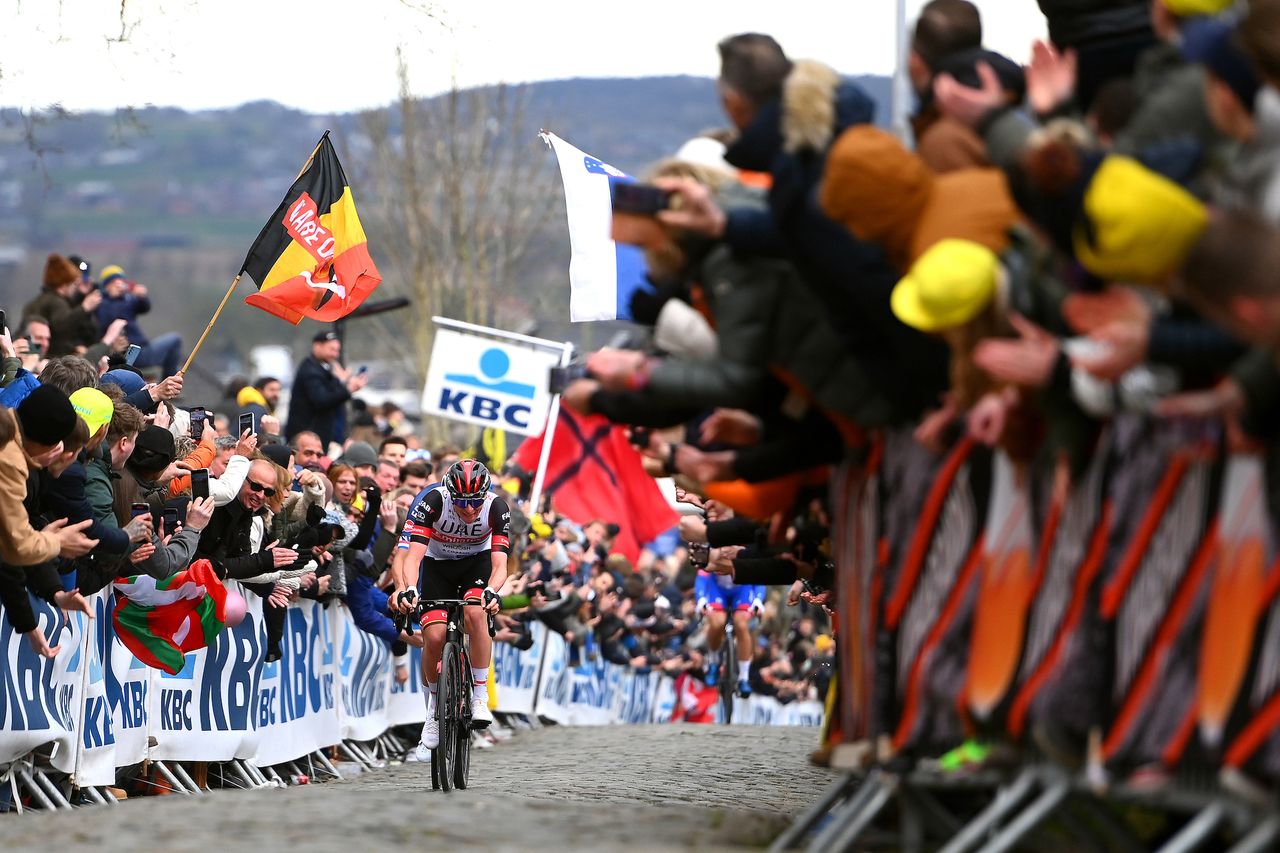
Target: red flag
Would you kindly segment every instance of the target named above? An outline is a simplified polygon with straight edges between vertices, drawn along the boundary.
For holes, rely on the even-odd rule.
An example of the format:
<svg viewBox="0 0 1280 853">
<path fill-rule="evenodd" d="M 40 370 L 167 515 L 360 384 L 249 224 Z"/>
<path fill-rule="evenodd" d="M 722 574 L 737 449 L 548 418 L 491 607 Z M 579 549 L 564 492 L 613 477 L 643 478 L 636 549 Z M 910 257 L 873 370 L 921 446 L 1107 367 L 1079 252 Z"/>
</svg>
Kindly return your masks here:
<svg viewBox="0 0 1280 853">
<path fill-rule="evenodd" d="M 561 407 L 544 482 L 544 492 L 552 496 L 556 511 L 582 525 L 596 518 L 618 524 L 621 529 L 613 548 L 635 563 L 642 546 L 678 523 L 678 516 L 668 503 L 654 480 L 644 469 L 640 454 L 629 442 L 625 429 L 598 415 L 582 416 Z M 514 456 L 514 462 L 527 471 L 537 470 L 545 434 L 524 440 Z"/>
</svg>

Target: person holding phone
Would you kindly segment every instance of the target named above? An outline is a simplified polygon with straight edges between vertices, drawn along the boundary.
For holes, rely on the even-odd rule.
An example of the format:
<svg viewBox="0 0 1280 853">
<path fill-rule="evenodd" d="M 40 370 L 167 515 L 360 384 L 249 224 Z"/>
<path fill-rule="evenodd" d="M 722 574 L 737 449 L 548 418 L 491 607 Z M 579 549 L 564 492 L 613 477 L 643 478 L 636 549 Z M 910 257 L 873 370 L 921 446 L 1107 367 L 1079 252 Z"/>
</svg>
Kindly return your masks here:
<svg viewBox="0 0 1280 853">
<path fill-rule="evenodd" d="M 222 506 L 233 501 L 239 492 L 248 473 L 251 458 L 255 455 L 258 445 L 257 437 L 246 432 L 238 439 L 216 438 L 209 419 L 204 419 L 202 426 L 200 440 L 193 452 L 176 464 L 190 472 L 204 470 L 208 478 L 208 495 L 213 499 L 215 506 Z M 168 494 L 171 499 L 189 493 L 192 489 L 192 475 L 188 473 L 175 477 L 169 484 Z M 226 448 L 230 442 L 230 453 Z"/>
<path fill-rule="evenodd" d="M 333 441 L 341 441 L 343 437 L 339 416 L 348 400 L 367 384 L 367 374 L 357 374 L 347 370 L 340 362 L 342 344 L 336 332 L 328 330 L 317 333 L 313 339 L 311 355 L 300 364 L 295 376 L 285 437 L 290 440 L 301 431 L 312 431 L 318 436 L 325 449 Z"/>
</svg>

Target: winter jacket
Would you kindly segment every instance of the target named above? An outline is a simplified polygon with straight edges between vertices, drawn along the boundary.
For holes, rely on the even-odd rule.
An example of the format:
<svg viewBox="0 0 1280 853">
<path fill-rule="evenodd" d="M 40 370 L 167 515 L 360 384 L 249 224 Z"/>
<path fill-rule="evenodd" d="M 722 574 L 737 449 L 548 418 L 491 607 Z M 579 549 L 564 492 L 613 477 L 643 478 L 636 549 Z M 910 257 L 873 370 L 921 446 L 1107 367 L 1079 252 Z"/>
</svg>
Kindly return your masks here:
<svg viewBox="0 0 1280 853">
<path fill-rule="evenodd" d="M 86 475 L 84 488 L 85 496 L 91 507 L 95 519 L 105 526 L 118 527 L 113 505 L 114 487 L 112 481 L 119 478 L 120 474 L 112 469 L 110 455 L 104 442 L 92 455 L 85 464 Z"/>
<path fill-rule="evenodd" d="M 340 431 L 341 417 L 343 404 L 351 397 L 351 393 L 343 382 L 335 376 L 327 366 L 311 355 L 301 363 L 295 376 L 292 390 L 286 434 L 286 438 L 290 440 L 299 432 L 312 431 L 318 435 L 324 448 L 334 441 L 341 441 L 343 437 Z"/>
<path fill-rule="evenodd" d="M 148 296 L 137 296 L 126 291 L 118 298 L 111 298 L 104 290 L 102 299 L 96 310 L 96 319 L 101 329 L 107 329 L 114 320 L 121 319 L 126 321 L 123 333 L 131 343 L 147 347 L 149 340 L 137 323 L 136 316 L 150 312 L 151 304 Z"/>
<path fill-rule="evenodd" d="M 29 459 L 22 446 L 20 437 L 16 437 L 0 449 L 0 561 L 11 566 L 24 566 L 44 563 L 58 557 L 61 542 L 52 534 L 38 531 L 31 524 L 27 508 Z M 10 411 L 0 411 L 0 417 L 15 418 Z"/>
<path fill-rule="evenodd" d="M 271 550 L 253 551 L 250 537 L 255 515 L 262 515 L 268 512 L 265 508 L 257 513 L 251 513 L 238 498 L 215 510 L 208 525 L 201 534 L 196 552 L 196 559 L 209 558 L 220 578 L 227 579 L 251 578 L 274 570 L 274 560 Z"/>
<path fill-rule="evenodd" d="M 95 319 L 77 305 L 51 290 L 43 290 L 38 296 L 24 307 L 22 326 L 30 316 L 40 316 L 49 321 L 51 336 L 48 357 L 55 357 L 72 353 L 77 345 L 87 346 L 93 343 L 100 335 Z"/>
<path fill-rule="evenodd" d="M 726 160 L 737 168 L 770 173 L 772 182 L 768 197 L 769 212 L 746 209 L 728 210 L 724 241 L 742 254 L 786 256 L 797 266 L 802 280 L 819 299 L 847 348 L 859 357 L 868 376 L 895 406 L 897 418 L 910 419 L 934 404 L 945 383 L 945 347 L 899 322 L 889 309 L 889 296 L 897 277 L 877 247 L 858 241 L 820 210 L 816 197 L 830 144 L 844 129 L 872 121 L 875 106 L 867 94 L 853 83 L 842 81 L 834 70 L 812 61 L 797 61 L 785 82 L 782 98 L 762 108 L 726 153 Z"/>
<path fill-rule="evenodd" d="M 40 471 L 41 506 L 48 518 L 68 518 L 68 524 L 75 524 L 88 519 L 93 521 L 84 531 L 86 536 L 100 541 L 94 550 L 103 554 L 122 555 L 130 549 L 129 535 L 116 524 L 109 524 L 100 520 L 87 494 L 87 472 L 84 463 L 80 459 L 64 470 L 60 476 L 54 477 L 47 471 Z"/>
<path fill-rule="evenodd" d="M 1038 0 L 1038 4 L 1047 21 L 1050 40 L 1061 48 L 1073 47 L 1078 48 L 1087 44 L 1109 41 L 1122 37 L 1142 34 L 1150 31 L 1150 0 Z"/>
</svg>

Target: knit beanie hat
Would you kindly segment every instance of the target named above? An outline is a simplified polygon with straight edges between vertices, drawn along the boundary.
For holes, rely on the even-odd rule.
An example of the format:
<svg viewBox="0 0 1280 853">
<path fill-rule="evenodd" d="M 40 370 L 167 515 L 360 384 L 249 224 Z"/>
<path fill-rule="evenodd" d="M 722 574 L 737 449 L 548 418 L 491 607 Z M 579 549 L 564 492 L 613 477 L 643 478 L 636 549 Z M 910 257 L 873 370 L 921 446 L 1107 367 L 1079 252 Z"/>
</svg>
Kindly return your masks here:
<svg viewBox="0 0 1280 853">
<path fill-rule="evenodd" d="M 55 253 L 48 256 L 43 278 L 43 288 L 51 290 L 55 290 L 80 279 L 80 270 L 66 258 Z"/>
<path fill-rule="evenodd" d="M 24 437 L 40 444 L 51 447 L 66 439 L 76 429 L 77 414 L 66 393 L 50 385 L 40 385 L 25 398 L 16 410 Z"/>
</svg>

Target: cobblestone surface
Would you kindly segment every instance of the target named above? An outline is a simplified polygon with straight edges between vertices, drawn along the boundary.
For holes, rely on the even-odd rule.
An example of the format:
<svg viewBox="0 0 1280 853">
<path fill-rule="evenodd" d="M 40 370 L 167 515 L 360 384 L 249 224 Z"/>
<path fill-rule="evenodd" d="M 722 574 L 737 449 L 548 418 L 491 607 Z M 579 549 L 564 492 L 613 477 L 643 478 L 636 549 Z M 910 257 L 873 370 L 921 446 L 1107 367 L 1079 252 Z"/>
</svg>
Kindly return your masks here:
<svg viewBox="0 0 1280 853">
<path fill-rule="evenodd" d="M 390 849 L 603 850 L 713 849 L 764 845 L 833 778 L 805 760 L 818 739 L 815 729 L 662 725 L 588 728 L 555 727 L 524 733 L 488 751 L 473 750 L 470 790 L 445 794 L 430 790 L 430 765 L 408 764 L 338 782 L 280 790 L 214 792 L 203 798 L 173 796 L 136 799 L 117 808 L 95 807 L 68 813 L 4 817 L 3 849 L 187 851 L 286 850 L 309 853 L 366 853 Z"/>
</svg>

